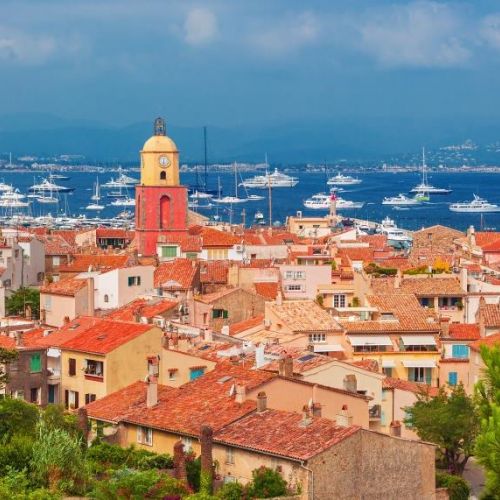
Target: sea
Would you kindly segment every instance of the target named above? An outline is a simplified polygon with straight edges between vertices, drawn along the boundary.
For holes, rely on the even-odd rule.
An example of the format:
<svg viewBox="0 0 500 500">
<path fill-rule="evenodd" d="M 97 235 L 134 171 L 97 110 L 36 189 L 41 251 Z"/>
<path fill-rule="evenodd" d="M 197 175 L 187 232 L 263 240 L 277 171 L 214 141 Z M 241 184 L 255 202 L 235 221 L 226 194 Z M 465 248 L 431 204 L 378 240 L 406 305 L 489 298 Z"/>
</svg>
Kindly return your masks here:
<svg viewBox="0 0 500 500">
<path fill-rule="evenodd" d="M 339 211 L 344 216 L 379 222 L 387 216 L 394 220 L 400 228 L 414 230 L 440 223 L 463 231 L 472 225 L 477 229 L 500 230 L 500 212 L 483 214 L 457 213 L 449 210 L 449 204 L 458 201 L 471 201 L 474 193 L 500 206 L 500 174 L 490 173 L 448 173 L 442 172 L 429 174 L 429 182 L 435 186 L 452 189 L 452 193 L 447 195 L 432 195 L 429 201 L 413 207 L 393 207 L 381 204 L 383 197 L 406 193 L 421 181 L 419 173 L 392 173 L 380 171 L 354 175 L 362 180 L 361 184 L 346 187 L 338 195 L 347 200 L 366 202 L 362 209 Z M 43 205 L 34 201 L 30 208 L 31 215 L 62 214 L 75 215 L 84 214 L 93 218 L 97 215 L 104 218 L 114 217 L 125 208 L 108 206 L 98 214 L 86 211 L 85 207 L 90 201 L 96 173 L 72 171 L 64 174 L 71 177 L 67 180 L 55 180 L 59 184 L 75 187 L 73 194 L 61 195 L 59 205 Z M 294 215 L 299 211 L 304 215 L 323 215 L 326 211 L 308 210 L 303 207 L 303 201 L 315 193 L 329 192 L 324 173 L 299 172 L 290 174 L 299 178 L 299 182 L 294 188 L 272 188 L 272 222 L 277 224 L 285 222 L 287 216 Z M 261 211 L 268 223 L 268 190 L 248 190 L 248 194 L 264 195 L 264 200 L 247 202 L 232 206 L 215 204 L 209 209 L 199 209 L 200 213 L 212 218 L 216 216 L 221 220 L 240 223 L 244 217 L 247 227 L 253 224 L 256 213 Z M 30 185 L 40 181 L 42 174 L 29 172 L 1 172 L 0 179 L 27 194 Z M 234 176 L 229 173 L 208 174 L 208 187 L 216 190 L 219 177 L 224 195 L 235 195 Z M 195 173 L 181 173 L 181 182 L 187 186 L 195 185 Z M 101 185 L 112 177 L 116 177 L 116 172 L 98 175 Z M 113 200 L 105 198 L 106 190 L 102 190 L 104 204 L 108 204 Z M 238 196 L 245 197 L 245 191 L 240 186 Z M 127 174 L 136 178 L 140 175 L 134 171 Z M 256 174 L 245 173 L 243 177 L 251 177 Z"/>
</svg>

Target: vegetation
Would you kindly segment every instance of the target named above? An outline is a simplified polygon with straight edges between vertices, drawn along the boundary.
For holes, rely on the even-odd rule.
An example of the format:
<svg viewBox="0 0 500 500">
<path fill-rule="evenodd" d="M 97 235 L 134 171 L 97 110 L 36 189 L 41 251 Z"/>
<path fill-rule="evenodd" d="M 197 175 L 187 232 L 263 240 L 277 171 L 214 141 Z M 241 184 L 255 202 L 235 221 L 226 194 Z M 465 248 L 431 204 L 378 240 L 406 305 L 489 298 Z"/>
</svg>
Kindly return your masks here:
<svg viewBox="0 0 500 500">
<path fill-rule="evenodd" d="M 470 488 L 467 482 L 462 477 L 454 475 L 443 473 L 436 473 L 436 487 L 443 487 L 448 489 L 449 497 L 450 500 L 469 500 Z"/>
<path fill-rule="evenodd" d="M 40 291 L 34 288 L 22 287 L 6 298 L 6 310 L 9 315 L 18 315 L 25 316 L 27 305 L 31 310 L 31 314 L 33 318 L 38 319 L 39 317 L 40 303 Z"/>
<path fill-rule="evenodd" d="M 247 490 L 252 498 L 269 498 L 281 496 L 287 494 L 287 483 L 277 471 L 266 467 L 260 467 L 252 472 L 253 479 Z"/>
<path fill-rule="evenodd" d="M 486 498 L 500 498 L 500 345 L 491 348 L 481 347 L 481 354 L 485 367 L 482 379 L 476 384 L 475 395 L 481 421 L 479 434 L 476 441 L 475 454 L 479 463 L 486 469 Z"/>
<path fill-rule="evenodd" d="M 0 390 L 4 387 L 8 380 L 8 376 L 4 367 L 17 359 L 18 355 L 17 351 L 5 349 L 0 347 Z"/>
<path fill-rule="evenodd" d="M 13 435 L 18 434 L 26 436 L 34 437 L 36 433 L 36 427 L 39 417 L 39 411 L 37 407 L 22 400 L 10 398 L 5 398 L 0 400 L 0 440 L 5 444 Z"/>
<path fill-rule="evenodd" d="M 405 408 L 407 415 L 405 423 L 412 426 L 422 440 L 434 443 L 440 448 L 441 456 L 439 457 L 443 464 L 444 468 L 453 474 L 462 474 L 465 466 L 473 452 L 475 441 L 479 426 L 479 421 L 476 409 L 472 398 L 467 395 L 461 384 L 452 389 L 448 395 L 443 386 L 436 397 L 432 398 L 427 394 L 418 395 L 418 401 L 411 407 Z"/>
<path fill-rule="evenodd" d="M 374 275 L 375 277 L 384 276 L 395 276 L 397 273 L 397 269 L 393 268 L 384 268 L 380 266 L 375 263 L 371 263 L 365 267 L 365 271 L 366 273 Z"/>
</svg>

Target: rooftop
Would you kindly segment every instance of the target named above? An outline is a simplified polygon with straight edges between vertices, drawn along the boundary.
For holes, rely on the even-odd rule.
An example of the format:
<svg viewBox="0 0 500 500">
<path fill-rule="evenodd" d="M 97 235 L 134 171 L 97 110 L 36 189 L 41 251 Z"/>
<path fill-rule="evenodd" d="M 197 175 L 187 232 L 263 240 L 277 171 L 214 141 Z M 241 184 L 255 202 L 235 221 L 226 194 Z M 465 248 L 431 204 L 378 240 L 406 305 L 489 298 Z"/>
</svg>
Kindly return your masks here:
<svg viewBox="0 0 500 500">
<path fill-rule="evenodd" d="M 431 276 L 433 277 L 419 278 L 406 278 L 402 280 L 400 288 L 402 292 L 413 293 L 419 296 L 431 296 L 448 295 L 461 296 L 465 294 L 458 279 L 454 277 L 445 278 Z"/>
<path fill-rule="evenodd" d="M 68 272 L 75 273 L 86 272 L 91 268 L 95 271 L 108 271 L 127 266 L 130 257 L 126 255 L 106 254 L 97 254 L 93 255 L 81 254 L 74 255 L 72 260 L 66 264 L 60 266 L 60 272 Z"/>
<path fill-rule="evenodd" d="M 136 299 L 128 304 L 111 312 L 110 314 L 106 315 L 106 319 L 132 322 L 136 321 L 136 316 L 144 317 L 149 319 L 162 314 L 178 306 L 178 302 L 167 300 L 157 300 Z"/>
<path fill-rule="evenodd" d="M 486 327 L 500 327 L 500 304 L 490 304 L 482 302 L 480 304 L 479 313 L 482 318 Z"/>
<path fill-rule="evenodd" d="M 154 270 L 154 287 L 164 287 L 169 289 L 186 290 L 193 287 L 198 270 L 198 264 L 194 261 L 187 259 L 177 259 L 162 263 Z"/>
<path fill-rule="evenodd" d="M 455 340 L 476 340 L 480 338 L 480 332 L 479 325 L 475 324 L 451 323 L 449 325 L 449 338 Z"/>
<path fill-rule="evenodd" d="M 485 346 L 490 348 L 496 346 L 500 346 L 500 332 L 495 333 L 482 338 L 470 344 L 469 343 L 470 348 L 476 351 L 480 350 L 481 346 Z"/>
<path fill-rule="evenodd" d="M 70 278 L 62 279 L 58 281 L 50 283 L 41 287 L 41 293 L 53 295 L 75 296 L 75 294 L 87 286 L 87 280 L 78 278 Z"/>
<path fill-rule="evenodd" d="M 275 300 L 278 294 L 280 288 L 279 283 L 275 282 L 255 282 L 254 284 L 255 292 L 266 300 Z"/>
<path fill-rule="evenodd" d="M 418 394 L 428 394 L 431 396 L 436 396 L 440 390 L 435 387 L 431 387 L 425 384 L 413 382 L 396 378 L 386 377 L 382 383 L 383 389 L 397 389 Z"/>
</svg>

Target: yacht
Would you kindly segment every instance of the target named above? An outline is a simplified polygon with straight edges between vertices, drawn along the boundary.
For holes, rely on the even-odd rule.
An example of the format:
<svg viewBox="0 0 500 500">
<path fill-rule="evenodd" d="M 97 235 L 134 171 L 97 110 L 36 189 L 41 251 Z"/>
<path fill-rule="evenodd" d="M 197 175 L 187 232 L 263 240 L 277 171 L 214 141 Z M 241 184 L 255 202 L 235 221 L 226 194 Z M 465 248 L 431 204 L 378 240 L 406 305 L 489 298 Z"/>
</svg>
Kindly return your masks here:
<svg viewBox="0 0 500 500">
<path fill-rule="evenodd" d="M 1 183 L 0 181 L 0 192 L 11 191 L 13 189 L 11 185 L 7 184 L 2 181 Z"/>
<path fill-rule="evenodd" d="M 427 196 L 430 194 L 451 194 L 452 190 L 433 186 L 428 183 L 427 172 L 427 168 L 425 158 L 425 148 L 423 148 L 422 153 L 422 179 L 421 183 L 411 189 L 410 193 L 416 193 L 419 195 L 423 195 Z"/>
<path fill-rule="evenodd" d="M 70 179 L 70 177 L 65 175 L 59 174 L 53 174 L 55 173 L 51 174 L 52 179 L 55 179 L 65 181 Z"/>
<path fill-rule="evenodd" d="M 384 197 L 382 203 L 383 205 L 404 206 L 419 205 L 420 201 L 417 197 L 411 198 L 404 195 L 400 193 L 396 196 L 390 197 Z"/>
<path fill-rule="evenodd" d="M 32 185 L 29 189 L 30 192 L 42 193 L 45 192 L 54 193 L 52 192 L 59 193 L 66 193 L 73 192 L 75 188 L 72 188 L 58 185 L 52 182 L 52 178 L 50 176 L 49 179 L 43 179 L 41 183 Z"/>
<path fill-rule="evenodd" d="M 500 206 L 495 204 L 490 203 L 486 200 L 474 194 L 473 196 L 473 200 L 469 202 L 459 202 L 451 204 L 449 208 L 452 211 L 456 212 L 477 213 L 500 212 Z"/>
<path fill-rule="evenodd" d="M 205 199 L 209 199 L 213 197 L 213 194 L 207 192 L 195 190 L 189 197 L 192 199 L 197 200 Z"/>
<path fill-rule="evenodd" d="M 347 176 L 340 173 L 335 176 L 328 179 L 327 184 L 330 185 L 356 185 L 361 183 L 362 181 L 361 179 L 355 178 L 351 176 Z"/>
<path fill-rule="evenodd" d="M 264 215 L 261 211 L 257 211 L 254 216 L 254 223 L 258 225 L 265 225 L 265 220 Z"/>
<path fill-rule="evenodd" d="M 36 200 L 38 203 L 47 204 L 54 204 L 59 202 L 59 199 L 49 192 L 48 194 L 44 192 L 43 192 L 38 196 L 37 196 Z"/>
<path fill-rule="evenodd" d="M 122 198 L 118 198 L 114 200 L 109 204 L 112 206 L 135 206 L 136 202 L 134 198 L 131 198 L 127 196 Z"/>
<path fill-rule="evenodd" d="M 119 169 L 119 175 L 116 179 L 112 178 L 107 182 L 102 185 L 102 188 L 108 189 L 109 188 L 123 188 L 132 187 L 139 182 L 138 180 L 128 176 L 123 173 L 121 169 Z"/>
<path fill-rule="evenodd" d="M 99 203 L 101 198 L 100 191 L 99 179 L 97 177 L 95 185 L 94 186 L 94 193 L 91 197 L 91 201 L 92 200 L 90 204 L 86 206 L 86 210 L 99 211 L 105 209 L 104 205 L 103 205 Z"/>
<path fill-rule="evenodd" d="M 329 209 L 333 200 L 331 195 L 326 194 L 322 193 L 319 193 L 312 196 L 304 201 L 304 207 L 309 209 L 320 210 L 325 210 Z M 336 208 L 341 210 L 344 209 L 359 209 L 364 206 L 364 202 L 354 202 L 350 200 L 346 200 L 340 197 L 336 197 Z"/>
<path fill-rule="evenodd" d="M 271 187 L 273 188 L 284 187 L 294 187 L 299 183 L 299 179 L 295 177 L 289 176 L 281 172 L 280 173 L 276 167 L 274 172 L 270 174 L 267 171 L 265 175 L 258 175 L 251 178 L 246 179 L 239 185 L 248 188 L 263 189 Z"/>
<path fill-rule="evenodd" d="M 247 199 L 240 198 L 236 196 L 223 196 L 225 197 L 214 199 L 213 201 L 217 203 L 224 204 L 234 204 L 247 202 Z"/>
<path fill-rule="evenodd" d="M 265 199 L 265 197 L 263 196 L 258 195 L 254 194 L 251 194 L 247 196 L 247 200 L 250 201 L 260 201 Z"/>
<path fill-rule="evenodd" d="M 412 245 L 413 238 L 409 233 L 397 227 L 397 226 L 394 220 L 389 218 L 390 217 L 385 217 L 380 225 L 376 230 L 387 237 L 387 241 L 389 245 L 398 248 L 407 248 Z"/>
</svg>

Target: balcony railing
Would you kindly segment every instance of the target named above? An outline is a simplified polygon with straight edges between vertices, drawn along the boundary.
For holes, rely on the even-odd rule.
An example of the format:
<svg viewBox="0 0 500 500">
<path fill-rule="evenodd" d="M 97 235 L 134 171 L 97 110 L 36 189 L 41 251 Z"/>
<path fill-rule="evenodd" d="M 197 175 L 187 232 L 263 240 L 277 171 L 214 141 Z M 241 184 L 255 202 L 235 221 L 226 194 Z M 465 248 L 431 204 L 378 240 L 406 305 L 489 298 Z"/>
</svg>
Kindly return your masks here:
<svg viewBox="0 0 500 500">
<path fill-rule="evenodd" d="M 377 404 L 372 406 L 369 409 L 369 416 L 370 420 L 376 420 L 381 419 L 381 405 Z"/>
</svg>

